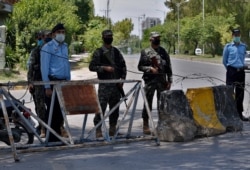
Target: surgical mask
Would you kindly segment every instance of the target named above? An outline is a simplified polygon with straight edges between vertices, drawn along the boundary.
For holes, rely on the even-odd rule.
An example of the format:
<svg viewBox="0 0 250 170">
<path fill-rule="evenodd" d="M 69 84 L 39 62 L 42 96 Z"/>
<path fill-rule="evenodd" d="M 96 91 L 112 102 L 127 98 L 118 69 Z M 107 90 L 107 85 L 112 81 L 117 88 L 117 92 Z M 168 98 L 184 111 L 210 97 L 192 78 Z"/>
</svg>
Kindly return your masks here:
<svg viewBox="0 0 250 170">
<path fill-rule="evenodd" d="M 233 41 L 237 43 L 241 42 L 240 41 L 240 37 L 236 36 L 238 37 L 233 37 Z"/>
<path fill-rule="evenodd" d="M 109 45 L 113 42 L 113 38 L 103 38 L 104 43 Z"/>
<path fill-rule="evenodd" d="M 160 39 L 156 39 L 152 40 L 152 43 L 155 45 L 160 45 Z"/>
<path fill-rule="evenodd" d="M 65 40 L 65 34 L 56 34 L 55 40 L 56 40 L 61 43 Z"/>
<path fill-rule="evenodd" d="M 42 41 L 41 39 L 37 41 L 37 45 L 40 46 L 44 45 L 43 44 L 43 39 Z"/>
</svg>

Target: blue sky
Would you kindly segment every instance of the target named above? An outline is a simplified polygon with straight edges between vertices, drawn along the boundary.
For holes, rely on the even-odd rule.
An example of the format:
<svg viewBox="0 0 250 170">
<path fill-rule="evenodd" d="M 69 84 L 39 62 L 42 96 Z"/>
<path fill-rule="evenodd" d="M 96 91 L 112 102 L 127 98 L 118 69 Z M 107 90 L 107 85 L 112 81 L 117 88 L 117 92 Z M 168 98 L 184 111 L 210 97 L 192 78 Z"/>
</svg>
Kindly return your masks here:
<svg viewBox="0 0 250 170">
<path fill-rule="evenodd" d="M 134 25 L 134 30 L 132 31 L 132 35 L 133 34 L 139 35 L 138 34 L 140 27 L 138 29 L 138 25 L 139 17 L 145 15 L 145 19 L 147 17 L 157 17 L 161 19 L 162 22 L 163 20 L 163 16 L 169 11 L 165 6 L 164 4 L 165 0 L 109 0 L 110 1 L 109 10 L 110 8 L 109 16 L 110 16 L 113 23 L 119 21 L 120 21 L 125 18 L 131 18 Z M 105 16 L 105 11 L 107 11 L 107 2 L 108 0 L 93 0 L 95 7 L 95 15 L 101 16 Z M 140 19 L 141 23 L 142 19 Z"/>
</svg>

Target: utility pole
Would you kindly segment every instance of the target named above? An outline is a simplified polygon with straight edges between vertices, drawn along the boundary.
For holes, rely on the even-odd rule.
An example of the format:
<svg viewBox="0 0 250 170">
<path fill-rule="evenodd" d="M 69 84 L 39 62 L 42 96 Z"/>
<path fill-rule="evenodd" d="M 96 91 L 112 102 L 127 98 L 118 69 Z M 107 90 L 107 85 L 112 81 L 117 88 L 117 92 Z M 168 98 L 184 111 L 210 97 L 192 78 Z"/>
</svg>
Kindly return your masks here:
<svg viewBox="0 0 250 170">
<path fill-rule="evenodd" d="M 202 7 L 203 21 L 203 30 L 204 28 L 205 14 L 204 4 L 204 0 L 203 0 Z M 203 55 L 205 54 L 205 50 L 204 43 L 203 41 L 203 51 L 202 49 Z"/>
<path fill-rule="evenodd" d="M 105 13 L 105 17 L 107 21 L 107 25 L 108 29 L 111 29 L 111 25 L 109 15 L 110 10 L 111 11 L 109 7 L 109 4 L 110 0 L 107 0 L 107 4 L 106 9 L 100 11 L 103 11 Z"/>
<path fill-rule="evenodd" d="M 109 13 L 110 11 L 109 6 L 110 0 L 107 0 L 107 18 L 106 16 L 107 20 L 107 24 L 109 29 L 111 29 L 111 25 L 109 21 L 110 21 L 109 18 Z"/>
<path fill-rule="evenodd" d="M 186 1 L 182 2 L 176 4 L 177 8 L 177 13 L 178 11 L 177 15 L 178 13 L 178 37 L 177 44 L 178 42 L 177 49 L 177 53 L 179 54 L 180 53 L 179 49 L 180 51 L 180 19 L 179 14 L 180 16 L 179 12 L 180 14 L 180 8 L 181 4 L 186 3 L 184 2 L 189 2 L 189 0 L 184 0 Z"/>
</svg>

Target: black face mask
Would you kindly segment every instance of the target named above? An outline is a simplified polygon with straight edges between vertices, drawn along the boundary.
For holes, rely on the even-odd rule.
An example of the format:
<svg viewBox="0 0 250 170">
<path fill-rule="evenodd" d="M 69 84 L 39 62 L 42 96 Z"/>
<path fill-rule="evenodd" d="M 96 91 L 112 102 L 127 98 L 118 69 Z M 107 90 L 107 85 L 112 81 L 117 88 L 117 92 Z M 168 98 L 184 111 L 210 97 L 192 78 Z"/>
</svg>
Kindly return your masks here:
<svg viewBox="0 0 250 170">
<path fill-rule="evenodd" d="M 52 40 L 52 38 L 45 38 L 45 42 L 48 42 Z"/>
<path fill-rule="evenodd" d="M 151 42 L 155 45 L 160 45 L 160 39 L 155 39 Z"/>
<path fill-rule="evenodd" d="M 108 45 L 109 45 L 113 42 L 113 38 L 103 38 L 104 43 Z"/>
</svg>

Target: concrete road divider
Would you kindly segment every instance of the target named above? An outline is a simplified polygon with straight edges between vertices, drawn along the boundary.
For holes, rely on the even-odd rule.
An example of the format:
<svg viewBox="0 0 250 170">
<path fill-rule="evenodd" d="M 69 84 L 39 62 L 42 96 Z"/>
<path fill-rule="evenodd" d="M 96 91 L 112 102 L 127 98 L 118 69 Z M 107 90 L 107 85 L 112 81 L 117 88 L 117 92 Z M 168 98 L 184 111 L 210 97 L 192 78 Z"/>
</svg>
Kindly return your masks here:
<svg viewBox="0 0 250 170">
<path fill-rule="evenodd" d="M 193 117 L 196 124 L 198 128 L 197 135 L 200 136 L 211 136 L 221 134 L 226 132 L 226 127 L 222 125 L 219 119 L 218 120 L 217 112 L 215 106 L 215 102 L 214 98 L 213 89 L 212 87 L 206 87 L 202 88 L 197 88 L 187 89 L 186 96 L 192 109 L 193 113 Z"/>
<path fill-rule="evenodd" d="M 183 91 L 181 90 L 173 90 L 169 91 L 166 91 L 162 92 L 160 101 L 159 106 L 159 119 L 157 127 L 157 130 L 158 136 L 161 141 L 178 142 L 188 141 L 193 139 L 195 137 L 197 129 L 193 119 L 192 112 L 186 97 Z"/>
<path fill-rule="evenodd" d="M 243 124 L 238 115 L 237 111 L 234 97 L 234 93 L 232 87 L 228 86 L 221 85 L 221 86 L 194 88 L 187 89 L 186 96 L 182 90 L 174 90 L 166 91 L 162 92 L 160 101 L 159 106 L 159 119 L 157 129 L 158 136 L 161 141 L 173 141 L 178 142 L 191 140 L 196 137 L 213 136 L 225 133 L 229 131 L 239 131 L 243 129 Z"/>
</svg>

